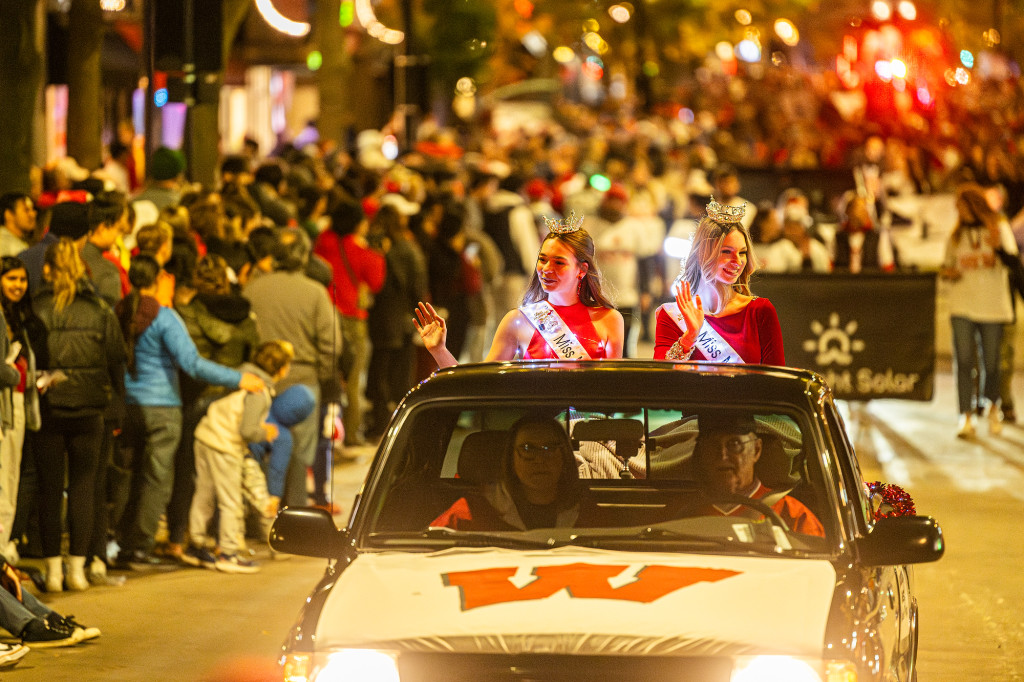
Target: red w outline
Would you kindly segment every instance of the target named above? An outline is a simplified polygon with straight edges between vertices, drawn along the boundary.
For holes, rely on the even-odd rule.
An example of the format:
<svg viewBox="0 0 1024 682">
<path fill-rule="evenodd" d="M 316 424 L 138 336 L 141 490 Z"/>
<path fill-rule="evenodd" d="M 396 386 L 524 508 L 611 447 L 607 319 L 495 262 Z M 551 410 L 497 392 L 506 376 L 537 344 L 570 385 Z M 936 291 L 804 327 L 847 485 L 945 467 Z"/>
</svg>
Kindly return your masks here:
<svg viewBox="0 0 1024 682">
<path fill-rule="evenodd" d="M 612 587 L 609 580 L 623 573 L 629 565 L 600 565 L 576 563 L 567 565 L 535 567 L 532 572 L 537 578 L 520 589 L 510 579 L 517 574 L 519 567 L 504 567 L 442 574 L 442 578 L 446 586 L 459 587 L 463 611 L 500 603 L 545 599 L 565 589 L 574 598 L 608 599 L 650 603 L 666 595 L 699 582 L 715 582 L 741 574 L 736 571 L 719 569 L 649 565 L 638 570 L 634 581 L 619 587 Z"/>
</svg>

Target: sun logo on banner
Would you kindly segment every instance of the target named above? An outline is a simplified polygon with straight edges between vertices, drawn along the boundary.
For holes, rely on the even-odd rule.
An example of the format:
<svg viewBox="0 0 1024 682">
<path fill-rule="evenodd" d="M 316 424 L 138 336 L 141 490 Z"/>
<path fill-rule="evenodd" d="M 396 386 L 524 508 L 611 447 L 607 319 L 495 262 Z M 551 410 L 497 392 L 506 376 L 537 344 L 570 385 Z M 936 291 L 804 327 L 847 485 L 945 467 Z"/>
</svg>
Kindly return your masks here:
<svg viewBox="0 0 1024 682">
<path fill-rule="evenodd" d="M 817 364 L 822 366 L 831 364 L 850 365 L 853 361 L 853 353 L 863 351 L 866 345 L 862 340 L 852 338 L 858 328 L 857 320 L 850 320 L 844 326 L 840 326 L 840 315 L 836 312 L 832 312 L 829 317 L 829 324 L 827 328 L 818 320 L 812 321 L 810 325 L 811 331 L 818 337 L 814 339 L 806 339 L 803 343 L 803 349 L 808 352 L 816 354 L 815 360 Z"/>
</svg>

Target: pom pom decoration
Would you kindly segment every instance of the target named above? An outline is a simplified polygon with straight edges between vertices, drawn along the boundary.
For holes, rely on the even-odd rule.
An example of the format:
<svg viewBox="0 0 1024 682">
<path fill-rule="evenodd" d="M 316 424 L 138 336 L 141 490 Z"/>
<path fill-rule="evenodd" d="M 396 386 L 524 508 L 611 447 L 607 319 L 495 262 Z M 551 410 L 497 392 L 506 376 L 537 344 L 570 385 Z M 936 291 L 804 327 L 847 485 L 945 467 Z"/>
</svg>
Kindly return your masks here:
<svg viewBox="0 0 1024 682">
<path fill-rule="evenodd" d="M 872 500 L 875 520 L 912 515 L 916 515 L 916 509 L 913 499 L 907 491 L 896 485 L 876 481 L 865 484 L 869 496 Z M 876 506 L 876 496 L 881 499 Z"/>
</svg>

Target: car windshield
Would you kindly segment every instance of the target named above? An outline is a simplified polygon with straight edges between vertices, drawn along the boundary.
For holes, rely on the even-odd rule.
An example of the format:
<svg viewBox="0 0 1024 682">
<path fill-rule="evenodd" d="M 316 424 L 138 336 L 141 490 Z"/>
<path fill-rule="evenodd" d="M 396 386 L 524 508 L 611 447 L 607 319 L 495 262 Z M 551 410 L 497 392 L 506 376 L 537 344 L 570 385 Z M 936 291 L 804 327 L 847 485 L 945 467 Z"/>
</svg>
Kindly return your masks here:
<svg viewBox="0 0 1024 682">
<path fill-rule="evenodd" d="M 634 405 L 626 409 L 597 402 L 549 405 L 481 402 L 471 405 L 425 403 L 401 414 L 364 499 L 358 536 L 363 547 L 437 550 L 454 546 L 536 548 L 572 545 L 630 550 L 806 555 L 825 553 L 836 524 L 824 491 L 821 464 L 809 416 L 790 406 Z"/>
</svg>

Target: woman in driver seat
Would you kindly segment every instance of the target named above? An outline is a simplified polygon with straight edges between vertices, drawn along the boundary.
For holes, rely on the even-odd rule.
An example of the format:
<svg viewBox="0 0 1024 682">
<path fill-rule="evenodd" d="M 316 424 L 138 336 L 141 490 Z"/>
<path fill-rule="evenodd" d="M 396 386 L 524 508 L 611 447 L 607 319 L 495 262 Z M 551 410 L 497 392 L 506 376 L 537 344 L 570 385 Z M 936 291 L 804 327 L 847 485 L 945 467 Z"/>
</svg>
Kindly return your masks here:
<svg viewBox="0 0 1024 682">
<path fill-rule="evenodd" d="M 430 527 L 444 527 L 466 531 L 524 530 L 538 528 L 570 527 L 575 525 L 579 512 L 579 480 L 571 443 L 565 429 L 554 419 L 537 415 L 527 415 L 516 422 L 511 428 L 500 477 L 497 482 L 485 485 L 482 491 L 459 499 L 446 511 L 431 523 Z"/>
</svg>

